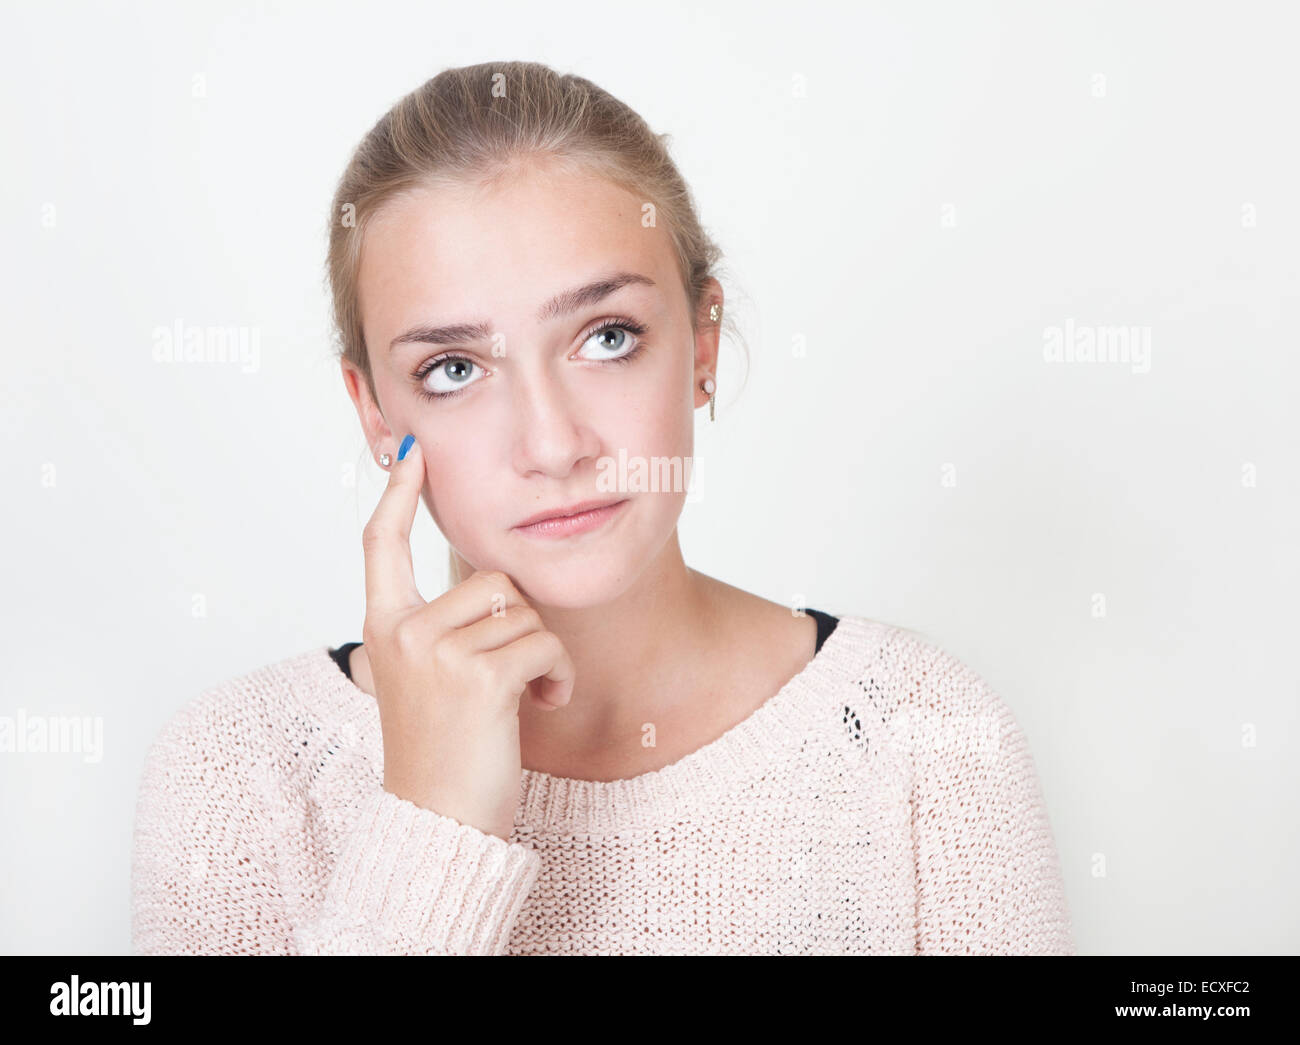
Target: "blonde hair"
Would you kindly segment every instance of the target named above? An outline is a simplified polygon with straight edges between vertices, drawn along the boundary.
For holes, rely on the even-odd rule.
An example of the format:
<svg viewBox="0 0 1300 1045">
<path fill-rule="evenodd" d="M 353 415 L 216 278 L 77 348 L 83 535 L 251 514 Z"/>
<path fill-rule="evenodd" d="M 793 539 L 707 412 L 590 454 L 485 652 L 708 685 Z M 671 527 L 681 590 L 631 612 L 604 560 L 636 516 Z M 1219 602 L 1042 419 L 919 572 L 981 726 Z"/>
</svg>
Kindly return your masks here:
<svg viewBox="0 0 1300 1045">
<path fill-rule="evenodd" d="M 668 135 L 655 134 L 635 111 L 587 79 L 530 61 L 484 63 L 444 70 L 401 99 L 377 121 L 355 149 L 339 181 L 330 210 L 327 265 L 339 355 L 357 367 L 377 402 L 358 300 L 359 269 L 366 228 L 375 214 L 389 201 L 419 189 L 443 184 L 499 182 L 532 158 L 549 160 L 602 176 L 654 207 L 654 221 L 667 229 L 686 293 L 694 330 L 709 278 L 716 279 L 722 252 L 702 228 L 690 191 L 667 150 Z M 728 309 L 722 318 L 723 328 L 744 345 Z M 454 553 L 449 550 L 450 585 L 459 581 Z"/>
</svg>

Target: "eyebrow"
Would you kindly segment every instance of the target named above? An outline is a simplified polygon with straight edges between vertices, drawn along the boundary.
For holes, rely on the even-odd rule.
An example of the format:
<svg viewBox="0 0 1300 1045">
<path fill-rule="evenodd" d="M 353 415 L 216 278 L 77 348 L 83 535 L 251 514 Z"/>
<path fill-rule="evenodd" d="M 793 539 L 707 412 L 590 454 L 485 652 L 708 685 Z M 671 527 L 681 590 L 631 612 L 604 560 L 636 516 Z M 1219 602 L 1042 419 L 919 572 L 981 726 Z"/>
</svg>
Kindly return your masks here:
<svg viewBox="0 0 1300 1045">
<path fill-rule="evenodd" d="M 635 272 L 618 272 L 591 282 L 585 285 L 559 293 L 542 305 L 537 314 L 538 322 L 544 322 L 595 304 L 627 285 L 655 286 L 654 280 Z M 390 344 L 390 351 L 403 344 L 457 345 L 490 339 L 493 332 L 491 324 L 481 321 L 437 326 L 418 325 L 397 336 Z"/>
</svg>

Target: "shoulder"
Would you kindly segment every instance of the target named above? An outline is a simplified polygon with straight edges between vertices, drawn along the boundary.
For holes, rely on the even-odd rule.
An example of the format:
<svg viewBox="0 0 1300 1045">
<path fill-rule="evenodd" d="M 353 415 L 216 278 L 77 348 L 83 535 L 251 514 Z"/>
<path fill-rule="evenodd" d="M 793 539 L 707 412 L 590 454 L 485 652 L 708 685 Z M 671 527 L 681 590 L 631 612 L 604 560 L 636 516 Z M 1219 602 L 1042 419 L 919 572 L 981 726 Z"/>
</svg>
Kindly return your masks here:
<svg viewBox="0 0 1300 1045">
<path fill-rule="evenodd" d="M 345 696 L 331 672 L 344 678 L 322 645 L 227 679 L 202 691 L 169 716 L 153 736 L 146 758 L 143 786 L 165 782 L 170 787 L 215 786 L 237 780 L 246 786 L 250 779 L 293 768 L 300 735 L 316 731 L 345 703 Z"/>
<path fill-rule="evenodd" d="M 853 616 L 843 618 L 837 628 L 850 624 L 854 650 L 863 662 L 859 684 L 871 716 L 887 733 L 892 743 L 914 756 L 958 749 L 972 751 L 1000 749 L 1021 739 L 1019 725 L 1010 707 L 979 672 L 935 639 L 913 629 Z"/>
</svg>

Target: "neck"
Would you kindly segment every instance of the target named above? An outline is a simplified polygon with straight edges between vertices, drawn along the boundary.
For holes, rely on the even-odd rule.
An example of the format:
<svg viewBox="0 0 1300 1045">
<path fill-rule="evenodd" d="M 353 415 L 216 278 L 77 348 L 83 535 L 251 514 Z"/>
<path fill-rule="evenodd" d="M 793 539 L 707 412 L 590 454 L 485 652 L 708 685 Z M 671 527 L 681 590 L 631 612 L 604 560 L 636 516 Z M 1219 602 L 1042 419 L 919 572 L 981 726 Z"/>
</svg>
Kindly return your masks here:
<svg viewBox="0 0 1300 1045">
<path fill-rule="evenodd" d="M 543 711 L 526 702 L 521 705 L 521 737 L 547 747 L 600 748 L 603 737 L 626 736 L 657 716 L 666 716 L 692 697 L 703 680 L 702 670 L 717 647 L 726 586 L 685 566 L 675 530 L 663 549 L 634 585 L 616 599 L 593 608 L 571 609 L 534 605 L 546 627 L 560 638 L 575 663 L 575 685 L 569 705 L 557 711 Z"/>
</svg>

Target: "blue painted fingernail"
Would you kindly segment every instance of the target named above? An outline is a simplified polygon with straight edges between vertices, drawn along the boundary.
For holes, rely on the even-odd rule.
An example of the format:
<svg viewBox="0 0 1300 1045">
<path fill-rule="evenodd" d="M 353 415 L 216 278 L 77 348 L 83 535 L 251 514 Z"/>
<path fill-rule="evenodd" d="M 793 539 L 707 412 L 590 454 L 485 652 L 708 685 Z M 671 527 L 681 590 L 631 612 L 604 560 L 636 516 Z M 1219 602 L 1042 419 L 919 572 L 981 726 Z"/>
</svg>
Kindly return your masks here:
<svg viewBox="0 0 1300 1045">
<path fill-rule="evenodd" d="M 402 442 L 399 449 L 398 460 L 403 460 L 414 443 L 414 435 L 408 434 Z"/>
</svg>

